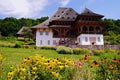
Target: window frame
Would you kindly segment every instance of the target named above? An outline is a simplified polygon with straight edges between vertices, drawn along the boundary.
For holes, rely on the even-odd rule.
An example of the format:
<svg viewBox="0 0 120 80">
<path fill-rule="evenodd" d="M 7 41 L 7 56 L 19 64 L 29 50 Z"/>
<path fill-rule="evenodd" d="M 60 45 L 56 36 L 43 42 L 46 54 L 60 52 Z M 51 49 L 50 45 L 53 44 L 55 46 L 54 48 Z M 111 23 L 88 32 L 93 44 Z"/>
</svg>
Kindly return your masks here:
<svg viewBox="0 0 120 80">
<path fill-rule="evenodd" d="M 43 35 L 43 31 L 40 31 L 40 35 Z"/>
</svg>

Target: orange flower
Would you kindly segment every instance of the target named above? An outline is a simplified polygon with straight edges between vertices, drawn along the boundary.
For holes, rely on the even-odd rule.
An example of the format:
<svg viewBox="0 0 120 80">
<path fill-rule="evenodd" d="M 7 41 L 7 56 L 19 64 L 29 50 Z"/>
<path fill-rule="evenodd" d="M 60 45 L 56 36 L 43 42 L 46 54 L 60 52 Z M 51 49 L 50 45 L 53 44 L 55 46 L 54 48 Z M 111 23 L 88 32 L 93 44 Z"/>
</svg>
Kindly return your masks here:
<svg viewBox="0 0 120 80">
<path fill-rule="evenodd" d="M 118 56 L 120 56 L 120 52 L 118 52 Z"/>
<path fill-rule="evenodd" d="M 85 55 L 84 58 L 84 60 L 88 60 L 89 59 L 89 55 Z"/>
<path fill-rule="evenodd" d="M 117 60 L 118 59 L 114 58 L 113 57 L 112 62 L 117 62 Z"/>
<path fill-rule="evenodd" d="M 92 64 L 94 66 L 99 66 L 99 64 L 95 61 L 93 61 Z"/>
<path fill-rule="evenodd" d="M 113 66 L 112 65 L 108 65 L 108 67 L 111 71 L 113 68 Z"/>
<path fill-rule="evenodd" d="M 105 56 L 104 60 L 106 61 L 107 59 Z"/>
<path fill-rule="evenodd" d="M 117 63 L 120 64 L 120 60 L 117 60 Z"/>
<path fill-rule="evenodd" d="M 101 58 L 100 62 L 104 62 L 106 60 L 102 59 Z"/>
</svg>

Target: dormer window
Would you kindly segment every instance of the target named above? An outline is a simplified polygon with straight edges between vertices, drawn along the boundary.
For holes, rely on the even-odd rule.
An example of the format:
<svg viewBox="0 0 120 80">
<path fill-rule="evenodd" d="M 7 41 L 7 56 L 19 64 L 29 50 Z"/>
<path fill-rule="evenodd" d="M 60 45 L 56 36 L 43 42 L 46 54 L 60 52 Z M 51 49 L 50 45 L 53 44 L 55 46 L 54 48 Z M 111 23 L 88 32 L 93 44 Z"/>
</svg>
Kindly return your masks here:
<svg viewBox="0 0 120 80">
<path fill-rule="evenodd" d="M 61 18 L 64 19 L 64 17 Z"/>
<path fill-rule="evenodd" d="M 67 19 L 70 19 L 70 17 L 67 17 Z"/>
<path fill-rule="evenodd" d="M 64 13 L 64 11 L 61 12 Z"/>
</svg>

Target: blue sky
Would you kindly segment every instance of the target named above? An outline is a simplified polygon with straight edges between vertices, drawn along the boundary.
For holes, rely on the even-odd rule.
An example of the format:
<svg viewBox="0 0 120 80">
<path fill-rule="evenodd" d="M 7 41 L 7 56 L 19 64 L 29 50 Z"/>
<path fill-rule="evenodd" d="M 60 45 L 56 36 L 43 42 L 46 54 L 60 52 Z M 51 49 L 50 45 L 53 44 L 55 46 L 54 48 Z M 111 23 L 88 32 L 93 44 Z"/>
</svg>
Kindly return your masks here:
<svg viewBox="0 0 120 80">
<path fill-rule="evenodd" d="M 50 16 L 49 17 L 53 15 L 54 13 L 58 8 L 59 7 L 68 7 L 72 8 L 79 13 L 81 13 L 84 8 L 86 7 L 96 13 L 97 13 L 101 14 L 105 16 L 104 18 L 119 19 L 120 19 L 120 0 L 0 0 L 0 18 L 11 17 L 19 18 L 23 17 L 28 18 L 38 18 L 46 16 Z"/>
</svg>

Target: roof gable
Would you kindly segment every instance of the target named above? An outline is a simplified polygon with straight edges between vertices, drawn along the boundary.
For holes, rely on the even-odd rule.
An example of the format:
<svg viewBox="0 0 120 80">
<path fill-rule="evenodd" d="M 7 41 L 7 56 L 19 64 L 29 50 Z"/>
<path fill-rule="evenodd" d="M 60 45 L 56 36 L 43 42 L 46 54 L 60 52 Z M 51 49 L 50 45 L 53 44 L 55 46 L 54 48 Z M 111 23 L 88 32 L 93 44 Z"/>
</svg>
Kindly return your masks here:
<svg viewBox="0 0 120 80">
<path fill-rule="evenodd" d="M 86 7 L 80 15 L 84 15 L 91 16 L 97 16 L 104 17 L 104 16 L 93 12 L 87 8 Z"/>
<path fill-rule="evenodd" d="M 51 20 L 56 20 L 69 21 L 74 21 L 78 15 L 78 13 L 71 8 L 59 8 L 56 12 L 51 18 Z"/>
<path fill-rule="evenodd" d="M 23 34 L 23 30 L 26 29 L 30 28 L 28 27 L 23 26 L 23 27 L 16 33 L 20 35 Z"/>
</svg>

